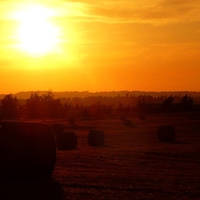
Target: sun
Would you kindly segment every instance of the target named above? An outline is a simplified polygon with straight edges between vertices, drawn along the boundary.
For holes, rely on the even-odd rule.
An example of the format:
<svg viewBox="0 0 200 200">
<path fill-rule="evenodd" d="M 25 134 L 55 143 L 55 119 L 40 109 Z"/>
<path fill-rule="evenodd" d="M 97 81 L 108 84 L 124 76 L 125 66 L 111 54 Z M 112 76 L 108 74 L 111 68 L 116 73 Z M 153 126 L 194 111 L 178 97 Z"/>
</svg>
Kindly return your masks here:
<svg viewBox="0 0 200 200">
<path fill-rule="evenodd" d="M 32 54 L 44 54 L 52 50 L 58 41 L 58 37 L 59 29 L 52 24 L 49 20 L 49 19 L 52 15 L 53 14 L 51 10 L 46 8 L 42 6 L 32 6 L 30 7 L 29 7 L 24 10 L 18 11 L 17 16 L 18 20 L 20 21 L 20 25 L 18 35 L 20 42 L 20 48 Z"/>
</svg>

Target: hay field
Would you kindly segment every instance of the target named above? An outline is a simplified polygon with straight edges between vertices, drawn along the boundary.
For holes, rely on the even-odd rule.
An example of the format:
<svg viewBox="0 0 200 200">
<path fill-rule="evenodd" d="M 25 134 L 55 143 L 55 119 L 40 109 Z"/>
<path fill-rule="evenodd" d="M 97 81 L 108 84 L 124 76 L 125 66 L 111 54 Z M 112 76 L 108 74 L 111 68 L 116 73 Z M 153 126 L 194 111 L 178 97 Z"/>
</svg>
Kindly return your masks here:
<svg viewBox="0 0 200 200">
<path fill-rule="evenodd" d="M 76 120 L 77 128 L 67 127 L 67 129 L 76 133 L 78 140 L 77 149 L 65 151 L 57 151 L 57 161 L 51 180 L 1 180 L 0 185 L 0 199 L 56 199 L 60 200 L 73 199 L 121 199 L 200 199 L 200 113 L 178 113 L 176 114 L 153 115 L 147 116 L 147 120 L 142 120 L 137 116 L 129 116 L 133 123 L 132 127 L 125 126 L 118 116 L 115 116 L 98 120 Z M 174 126 L 176 131 L 176 143 L 163 143 L 158 141 L 157 134 L 157 127 L 164 124 L 169 124 Z M 95 128 L 105 131 L 105 147 L 92 147 L 87 144 L 87 139 L 89 128 Z"/>
</svg>

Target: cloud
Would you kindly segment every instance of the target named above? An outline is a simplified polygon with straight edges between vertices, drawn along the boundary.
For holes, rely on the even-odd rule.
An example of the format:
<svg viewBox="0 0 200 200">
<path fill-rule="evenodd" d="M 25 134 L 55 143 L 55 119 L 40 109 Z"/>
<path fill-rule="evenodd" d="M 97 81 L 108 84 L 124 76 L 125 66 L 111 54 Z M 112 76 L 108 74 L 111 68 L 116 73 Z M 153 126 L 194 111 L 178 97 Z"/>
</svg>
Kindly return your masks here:
<svg viewBox="0 0 200 200">
<path fill-rule="evenodd" d="M 200 2 L 196 0 L 170 0 L 154 1 L 148 2 L 144 0 L 139 2 L 141 3 L 128 0 L 126 1 L 95 1 L 95 2 L 87 0 L 88 1 L 66 1 L 65 4 L 68 5 L 72 4 L 74 8 L 81 10 L 82 14 L 85 18 L 82 20 L 87 20 L 100 21 L 106 23 L 131 23 L 135 22 L 140 23 L 162 24 L 183 22 L 200 21 L 200 16 L 199 12 L 200 8 Z"/>
<path fill-rule="evenodd" d="M 174 7 L 181 6 L 188 6 L 189 5 L 198 3 L 198 0 L 189 0 L 191 1 L 185 0 L 165 0 L 161 1 L 160 5 L 167 6 L 176 6 Z"/>
<path fill-rule="evenodd" d="M 49 1 L 45 0 L 41 1 L 37 0 L 33 3 L 40 3 L 44 5 L 54 7 L 57 11 L 57 17 L 67 18 L 72 21 L 96 21 L 104 23 L 141 23 L 158 24 L 163 24 L 183 22 L 200 21 L 200 16 L 199 12 L 200 8 L 200 0 L 151 0 L 152 1 L 146 0 L 137 1 L 127 0 L 120 0 L 116 1 L 112 0 L 99 0 L 95 1 L 89 0 L 73 0 L 69 1 L 59 0 L 58 1 L 50 0 Z M 32 4 L 24 0 L 18 1 L 11 0 L 7 0 L 0 3 L 0 12 L 1 10 L 0 19 L 7 7 L 8 11 L 18 6 L 19 7 L 26 4 Z"/>
<path fill-rule="evenodd" d="M 112 0 L 95 0 L 97 1 L 89 0 L 52 0 L 35 0 L 34 3 L 40 3 L 45 5 L 54 7 L 63 11 L 59 14 L 76 17 L 86 16 L 92 20 L 100 20 L 104 22 L 121 22 L 119 21 L 128 22 L 140 22 L 147 23 L 145 22 L 154 23 L 160 21 L 161 24 L 163 20 L 164 21 L 171 20 L 175 22 L 182 20 L 200 20 L 200 16 L 199 12 L 200 6 L 200 1 L 198 0 L 142 0 L 138 1 L 128 0 L 120 0 L 116 1 Z M 6 5 L 9 9 L 19 5 L 21 6 L 27 4 L 31 5 L 34 2 L 23 0 L 18 1 L 14 0 L 5 0 L 0 2 L 0 10 L 5 9 Z"/>
</svg>

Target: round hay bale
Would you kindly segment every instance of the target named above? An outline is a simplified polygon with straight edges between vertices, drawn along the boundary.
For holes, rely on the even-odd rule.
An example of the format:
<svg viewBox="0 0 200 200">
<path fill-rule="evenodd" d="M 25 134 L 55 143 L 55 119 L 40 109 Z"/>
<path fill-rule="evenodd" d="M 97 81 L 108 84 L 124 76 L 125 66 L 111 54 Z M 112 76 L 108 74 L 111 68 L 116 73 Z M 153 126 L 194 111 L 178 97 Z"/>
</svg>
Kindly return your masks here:
<svg viewBox="0 0 200 200">
<path fill-rule="evenodd" d="M 46 124 L 41 123 L 19 122 L 2 122 L 0 129 L 0 162 L 1 160 L 0 169 L 0 178 L 46 178 L 50 176 L 53 172 L 56 160 L 56 147 L 55 138 L 51 127 Z"/>
<path fill-rule="evenodd" d="M 56 135 L 64 131 L 65 128 L 63 124 L 59 123 L 56 123 L 52 125 L 52 128 L 54 132 L 55 136 L 58 136 Z"/>
<path fill-rule="evenodd" d="M 58 133 L 56 138 L 57 144 L 57 148 L 60 150 L 68 150 L 75 149 L 77 146 L 77 137 L 75 133 L 73 132 L 64 132 L 66 131 Z"/>
<path fill-rule="evenodd" d="M 123 121 L 124 125 L 130 127 L 132 126 L 132 121 L 129 119 L 127 119 Z"/>
<path fill-rule="evenodd" d="M 173 126 L 169 125 L 164 125 L 159 127 L 158 126 L 157 134 L 159 141 L 163 142 L 167 142 L 171 143 L 175 141 L 175 135 L 176 137 L 175 128 Z"/>
<path fill-rule="evenodd" d="M 90 130 L 88 136 L 88 144 L 92 146 L 104 146 L 105 135 L 103 131 L 95 130 Z"/>
</svg>

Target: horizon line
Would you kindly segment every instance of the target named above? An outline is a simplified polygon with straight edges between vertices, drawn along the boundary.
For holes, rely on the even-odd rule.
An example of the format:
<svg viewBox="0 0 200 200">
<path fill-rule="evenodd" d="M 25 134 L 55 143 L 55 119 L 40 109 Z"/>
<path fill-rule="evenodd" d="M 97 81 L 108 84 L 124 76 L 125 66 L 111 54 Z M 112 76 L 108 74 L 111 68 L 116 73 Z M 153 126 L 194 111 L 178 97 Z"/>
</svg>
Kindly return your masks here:
<svg viewBox="0 0 200 200">
<path fill-rule="evenodd" d="M 75 92 L 80 93 L 110 93 L 115 92 L 113 93 L 122 92 L 126 92 L 130 93 L 133 92 L 150 93 L 179 93 L 177 92 L 184 93 L 200 93 L 200 91 L 188 90 L 165 90 L 157 91 L 149 90 L 151 91 L 146 90 L 148 91 L 142 90 L 116 90 L 102 91 L 104 90 L 100 91 L 92 91 L 82 90 L 80 91 L 76 90 L 72 90 L 66 91 L 68 90 L 62 91 L 45 90 L 24 90 L 26 91 L 21 91 L 13 93 L 12 92 L 4 93 L 0 93 L 0 95 L 10 95 L 8 94 L 16 95 L 20 93 L 32 93 L 39 92 L 37 93 L 44 92 L 61 93 L 71 93 Z"/>
</svg>

